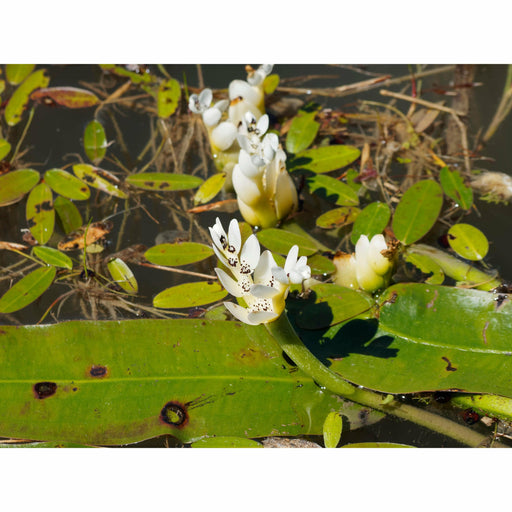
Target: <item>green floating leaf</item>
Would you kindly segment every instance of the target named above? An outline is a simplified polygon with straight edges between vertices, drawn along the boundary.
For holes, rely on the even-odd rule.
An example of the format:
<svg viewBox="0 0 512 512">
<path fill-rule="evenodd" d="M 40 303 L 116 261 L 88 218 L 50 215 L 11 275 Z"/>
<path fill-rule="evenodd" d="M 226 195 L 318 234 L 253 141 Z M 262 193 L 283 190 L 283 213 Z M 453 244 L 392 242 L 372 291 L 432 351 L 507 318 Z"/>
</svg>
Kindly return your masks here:
<svg viewBox="0 0 512 512">
<path fill-rule="evenodd" d="M 279 84 L 280 78 L 278 74 L 272 74 L 267 76 L 264 80 L 263 85 L 264 92 L 267 96 L 273 93 Z"/>
<path fill-rule="evenodd" d="M 288 153 L 296 154 L 310 146 L 313 142 L 318 132 L 320 124 L 314 120 L 317 112 L 312 112 L 308 113 L 304 112 L 300 112 L 297 116 L 294 117 L 286 138 L 286 149 Z"/>
<path fill-rule="evenodd" d="M 357 217 L 354 223 L 351 238 L 352 243 L 356 244 L 361 235 L 366 235 L 370 239 L 375 235 L 382 233 L 388 224 L 391 214 L 389 206 L 385 203 L 377 202 L 373 202 L 364 208 Z"/>
<path fill-rule="evenodd" d="M 15 126 L 21 119 L 21 117 L 29 101 L 30 94 L 36 89 L 47 86 L 49 82 L 49 78 L 45 74 L 46 70 L 42 69 L 29 75 L 14 92 L 8 102 L 4 112 L 4 116 L 6 121 L 9 126 Z"/>
<path fill-rule="evenodd" d="M 341 437 L 343 424 L 342 419 L 339 413 L 333 411 L 328 414 L 324 422 L 323 429 L 324 446 L 327 448 L 336 448 L 339 442 Z"/>
<path fill-rule="evenodd" d="M 83 139 L 84 150 L 88 158 L 96 165 L 100 163 L 105 156 L 107 148 L 107 140 L 105 131 L 101 123 L 96 120 L 92 120 L 87 125 L 84 132 L 84 141 Z"/>
<path fill-rule="evenodd" d="M 12 85 L 18 85 L 34 70 L 35 66 L 34 64 L 7 64 L 5 69 L 7 81 Z"/>
<path fill-rule="evenodd" d="M 426 274 L 433 274 L 425 280 L 426 283 L 433 284 L 443 284 L 445 277 L 442 267 L 427 254 L 421 254 L 407 251 L 403 255 L 404 259 L 418 268 L 422 272 Z"/>
<path fill-rule="evenodd" d="M 326 173 L 346 166 L 354 162 L 360 155 L 360 151 L 357 147 L 342 145 L 332 145 L 303 151 L 297 154 L 290 164 L 292 170 L 300 168 L 304 168 L 316 173 Z"/>
<path fill-rule="evenodd" d="M 80 213 L 76 205 L 66 198 L 58 195 L 54 202 L 54 207 L 61 222 L 64 233 L 68 234 L 78 229 L 84 224 Z"/>
<path fill-rule="evenodd" d="M 69 257 L 58 250 L 50 247 L 42 246 L 34 246 L 33 251 L 34 255 L 49 265 L 63 268 L 72 269 L 73 265 L 72 261 Z"/>
<path fill-rule="evenodd" d="M 100 67 L 104 70 L 114 74 L 118 76 L 129 78 L 134 84 L 148 84 L 152 83 L 156 80 L 155 76 L 143 70 L 139 73 L 129 70 L 121 66 L 117 66 L 112 64 L 101 64 Z"/>
<path fill-rule="evenodd" d="M 264 446 L 257 441 L 245 438 L 229 436 L 223 436 L 219 437 L 209 437 L 201 439 L 192 444 L 190 448 L 261 448 Z"/>
<path fill-rule="evenodd" d="M 211 281 L 202 281 L 200 282 L 192 282 L 174 286 L 163 291 L 154 297 L 153 302 L 154 307 L 161 308 L 177 309 L 182 308 L 190 308 L 205 305 L 219 301 L 226 297 L 227 293 L 219 283 Z"/>
<path fill-rule="evenodd" d="M 470 408 L 479 414 L 485 415 L 505 421 L 512 422 L 512 399 L 500 396 L 492 395 L 457 395 L 452 396 L 450 402 L 458 407 L 465 408 Z"/>
<path fill-rule="evenodd" d="M 202 184 L 203 180 L 198 177 L 184 174 L 164 173 L 152 172 L 154 173 L 148 173 L 134 174 L 126 178 L 126 182 L 131 185 L 141 189 L 161 192 L 187 190 L 196 188 Z"/>
<path fill-rule="evenodd" d="M 108 269 L 115 283 L 119 285 L 122 289 L 128 293 L 132 294 L 136 294 L 138 291 L 138 284 L 131 270 L 128 266 L 122 259 L 118 258 L 112 258 L 107 264 Z"/>
<path fill-rule="evenodd" d="M 67 198 L 77 200 L 87 200 L 90 196 L 90 192 L 89 187 L 85 183 L 68 172 L 61 169 L 54 168 L 45 172 L 44 177 L 45 182 L 58 194 Z"/>
<path fill-rule="evenodd" d="M 257 233 L 257 237 L 260 243 L 272 252 L 285 255 L 287 254 L 293 245 L 299 245 L 299 256 L 310 256 L 318 251 L 318 247 L 312 242 L 311 238 L 298 234 L 275 228 L 268 228 L 262 230 Z"/>
<path fill-rule="evenodd" d="M 56 269 L 53 265 L 46 267 L 41 267 L 31 272 L 13 285 L 0 299 L 0 313 L 11 313 L 19 310 L 27 306 L 41 296 L 49 287 L 53 281 L 56 273 Z"/>
<path fill-rule="evenodd" d="M 176 111 L 181 95 L 181 89 L 178 81 L 174 79 L 169 79 L 160 83 L 157 95 L 157 101 L 158 117 L 165 119 L 172 115 Z"/>
<path fill-rule="evenodd" d="M 170 266 L 179 266 L 197 262 L 206 259 L 214 254 L 213 249 L 208 245 L 192 242 L 182 242 L 180 243 L 166 243 L 157 245 L 148 249 L 144 255 L 149 262 L 157 265 Z"/>
<path fill-rule="evenodd" d="M 396 208 L 392 224 L 392 228 L 395 235 L 403 244 L 408 245 L 414 243 L 428 233 L 435 223 L 441 210 L 443 202 L 443 194 L 441 188 L 435 181 L 429 180 L 425 180 L 417 183 L 405 192 L 401 200 Z"/>
<path fill-rule="evenodd" d="M 309 299 L 309 303 L 304 304 L 296 316 L 295 321 L 299 327 L 303 329 L 312 330 L 324 329 L 360 315 L 368 314 L 375 304 L 372 298 L 364 293 L 353 290 L 331 283 L 314 284 L 311 288 L 314 293 L 312 299 Z"/>
<path fill-rule="evenodd" d="M 360 443 L 353 443 L 342 446 L 342 448 L 415 448 L 414 446 L 395 443 L 377 442 L 364 442 Z"/>
<path fill-rule="evenodd" d="M 309 177 L 306 180 L 309 190 L 326 199 L 332 201 L 341 206 L 357 206 L 359 203 L 359 198 L 356 192 L 348 185 L 339 180 L 328 176 L 320 175 Z"/>
<path fill-rule="evenodd" d="M 93 446 L 82 445 L 75 443 L 49 442 L 21 442 L 17 443 L 0 443 L 0 448 L 90 448 Z"/>
<path fill-rule="evenodd" d="M 93 93 L 87 90 L 73 87 L 54 87 L 50 88 L 43 88 L 38 90 L 31 94 L 31 99 L 32 99 L 44 104 L 53 105 L 57 104 L 65 107 L 74 109 L 91 107 L 97 105 L 99 101 L 98 97 Z"/>
<path fill-rule="evenodd" d="M 53 196 L 52 191 L 46 183 L 43 182 L 32 189 L 28 197 L 26 207 L 26 215 L 27 223 L 31 233 L 40 245 L 45 245 L 53 234 L 55 219 L 55 211 L 53 205 Z"/>
<path fill-rule="evenodd" d="M 11 149 L 11 145 L 9 142 L 4 139 L 0 139 L 0 160 L 3 160 L 9 153 Z"/>
<path fill-rule="evenodd" d="M 328 412 L 337 411 L 344 416 L 346 426 L 355 429 L 381 420 L 384 414 L 356 405 L 320 388 L 300 370 L 291 371 L 292 367 L 283 359 L 281 351 L 264 326 L 250 326 L 235 322 L 185 319 L 181 320 L 140 320 L 118 321 L 71 321 L 50 325 L 28 326 L 1 326 L 0 360 L 2 364 L 2 378 L 0 382 L 0 436 L 92 445 L 116 445 L 132 443 L 158 436 L 169 434 L 187 444 L 208 436 L 246 437 L 321 435 L 323 422 Z"/>
<path fill-rule="evenodd" d="M 464 258 L 473 261 L 477 261 L 481 260 L 487 255 L 489 248 L 489 242 L 483 233 L 477 228 L 468 224 L 460 223 L 452 226 L 448 231 L 448 241 L 451 248 L 458 254 Z"/>
<path fill-rule="evenodd" d="M 348 380 L 362 386 L 387 393 L 409 393 L 440 390 L 458 390 L 462 392 L 495 394 L 512 397 L 512 349 L 510 343 L 510 333 L 512 329 L 512 302 L 507 295 L 498 300 L 495 294 L 477 290 L 412 283 L 404 283 L 389 287 L 380 298 L 379 321 L 354 320 L 323 336 L 323 345 L 336 354 L 336 360 L 332 362 L 331 369 L 339 373 Z"/>
<path fill-rule="evenodd" d="M 469 210 L 473 204 L 473 191 L 471 187 L 465 185 L 463 179 L 458 171 L 452 171 L 447 167 L 443 167 L 440 172 L 440 182 L 445 194 L 452 199 L 464 209 Z"/>
<path fill-rule="evenodd" d="M 108 194 L 123 199 L 125 199 L 129 196 L 119 188 L 120 181 L 118 180 L 116 176 L 103 169 L 87 164 L 75 164 L 73 167 L 73 171 L 76 176 L 88 184 L 88 185 L 98 189 Z"/>
<path fill-rule="evenodd" d="M 320 215 L 316 220 L 316 225 L 321 228 L 326 229 L 330 229 L 337 228 L 351 224 L 356 220 L 360 212 L 359 208 L 344 206 L 342 207 L 330 210 Z"/>
<path fill-rule="evenodd" d="M 222 189 L 226 181 L 226 173 L 219 173 L 212 176 L 205 181 L 199 188 L 196 193 L 194 197 L 194 205 L 204 204 L 208 202 L 214 198 Z"/>
<path fill-rule="evenodd" d="M 318 240 L 312 236 L 294 220 L 290 220 L 282 223 L 280 227 L 284 231 L 304 237 L 309 240 L 309 245 L 316 247 L 320 251 L 325 251 L 330 252 L 331 248 L 324 245 Z"/>
<path fill-rule="evenodd" d="M 19 169 L 21 170 L 12 171 L 0 176 L 0 206 L 5 206 L 15 203 L 23 198 L 40 180 L 40 173 L 32 169 Z"/>
<path fill-rule="evenodd" d="M 333 273 L 336 269 L 334 263 L 328 258 L 319 254 L 314 254 L 313 256 L 309 257 L 307 262 L 311 269 L 312 275 L 325 275 Z"/>
</svg>

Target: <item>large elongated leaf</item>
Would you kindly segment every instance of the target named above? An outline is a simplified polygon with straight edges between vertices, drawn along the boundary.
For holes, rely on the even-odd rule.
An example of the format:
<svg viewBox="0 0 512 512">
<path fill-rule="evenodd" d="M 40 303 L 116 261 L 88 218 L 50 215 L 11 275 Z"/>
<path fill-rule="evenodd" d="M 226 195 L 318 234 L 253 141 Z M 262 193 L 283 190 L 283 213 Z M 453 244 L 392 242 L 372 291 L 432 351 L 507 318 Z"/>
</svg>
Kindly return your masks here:
<svg viewBox="0 0 512 512">
<path fill-rule="evenodd" d="M 185 242 L 181 243 L 166 243 L 157 245 L 148 249 L 145 253 L 145 258 L 150 262 L 154 264 L 168 266 L 179 266 L 197 262 L 206 259 L 214 254 L 213 249 L 208 245 L 192 242 Z"/>
<path fill-rule="evenodd" d="M 355 206 L 359 204 L 359 199 L 357 193 L 348 185 L 336 179 L 329 176 L 319 174 L 311 177 L 307 177 L 307 183 L 310 191 L 315 193 L 329 200 L 333 200 L 337 205 L 344 206 Z"/>
<path fill-rule="evenodd" d="M 40 176 L 38 172 L 32 169 L 20 169 L 0 176 L 0 206 L 5 206 L 16 202 L 22 199 L 24 195 L 28 192 L 38 183 Z"/>
<path fill-rule="evenodd" d="M 90 190 L 86 183 L 82 181 L 68 172 L 61 169 L 56 168 L 46 171 L 44 177 L 45 181 L 56 193 L 68 198 L 76 200 L 87 200 L 90 196 Z"/>
<path fill-rule="evenodd" d="M 261 437 L 271 435 L 321 435 L 323 422 L 329 412 L 336 411 L 343 415 L 345 428 L 371 424 L 383 416 L 379 413 L 366 411 L 360 415 L 362 408 L 318 388 L 313 381 L 283 359 L 280 350 L 263 326 L 249 326 L 234 322 L 198 320 L 140 320 L 117 322 L 75 321 L 46 326 L 2 326 L 0 333 L 0 436 L 39 440 L 107 445 L 131 443 L 168 433 L 185 442 L 193 442 L 205 436 Z"/>
<path fill-rule="evenodd" d="M 26 207 L 26 217 L 28 226 L 32 234 L 39 244 L 44 245 L 50 238 L 54 231 L 55 215 L 55 211 L 53 205 L 53 195 L 51 189 L 46 183 L 43 182 L 32 189 L 28 197 Z"/>
<path fill-rule="evenodd" d="M 160 308 L 190 308 L 213 303 L 221 300 L 227 296 L 227 292 L 218 282 L 208 281 L 201 281 L 199 282 L 190 282 L 171 287 L 164 290 L 154 297 L 153 302 L 154 306 Z"/>
<path fill-rule="evenodd" d="M 40 89 L 31 94 L 31 98 L 44 104 L 53 105 L 57 104 L 65 107 L 74 109 L 79 108 L 85 108 L 93 106 L 99 103 L 98 97 L 93 93 L 87 90 L 73 87 L 54 87 L 48 88 Z"/>
<path fill-rule="evenodd" d="M 163 192 L 168 191 L 187 190 L 196 188 L 202 184 L 203 180 L 198 177 L 184 174 L 166 173 L 152 172 L 154 173 L 149 173 L 133 174 L 126 179 L 126 182 L 138 188 L 147 190 Z"/>
<path fill-rule="evenodd" d="M 308 256 L 313 254 L 318 251 L 318 248 L 309 237 L 303 235 L 274 228 L 268 228 L 258 232 L 257 237 L 261 244 L 273 252 L 285 255 L 289 252 L 290 248 L 294 245 L 298 245 L 299 249 L 299 255 L 304 255 Z"/>
<path fill-rule="evenodd" d="M 7 81 L 12 85 L 17 85 L 21 83 L 33 70 L 35 68 L 35 64 L 8 64 L 5 66 L 5 70 Z"/>
<path fill-rule="evenodd" d="M 360 155 L 360 151 L 357 147 L 342 145 L 335 145 L 305 150 L 297 154 L 295 159 L 289 163 L 293 170 L 299 168 L 305 168 L 316 173 L 324 173 L 332 171 L 348 165 L 356 160 Z"/>
</svg>

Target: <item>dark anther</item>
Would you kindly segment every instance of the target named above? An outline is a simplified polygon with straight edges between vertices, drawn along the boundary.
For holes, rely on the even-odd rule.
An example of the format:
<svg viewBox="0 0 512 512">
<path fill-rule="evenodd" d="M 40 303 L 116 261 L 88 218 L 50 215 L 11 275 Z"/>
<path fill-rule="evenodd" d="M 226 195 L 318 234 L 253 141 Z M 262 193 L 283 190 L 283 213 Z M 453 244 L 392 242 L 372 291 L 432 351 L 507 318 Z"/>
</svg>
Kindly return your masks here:
<svg viewBox="0 0 512 512">
<path fill-rule="evenodd" d="M 46 398 L 55 394 L 57 389 L 57 384 L 53 382 L 40 382 L 35 384 L 33 388 L 35 395 L 37 399 L 42 399 Z"/>
<path fill-rule="evenodd" d="M 177 426 L 181 426 L 187 419 L 187 415 L 183 406 L 175 402 L 168 402 L 161 411 L 160 416 L 161 420 L 166 423 L 170 425 Z"/>
<path fill-rule="evenodd" d="M 89 372 L 92 377 L 102 377 L 106 375 L 107 373 L 107 369 L 105 366 L 97 365 L 92 365 Z"/>
</svg>

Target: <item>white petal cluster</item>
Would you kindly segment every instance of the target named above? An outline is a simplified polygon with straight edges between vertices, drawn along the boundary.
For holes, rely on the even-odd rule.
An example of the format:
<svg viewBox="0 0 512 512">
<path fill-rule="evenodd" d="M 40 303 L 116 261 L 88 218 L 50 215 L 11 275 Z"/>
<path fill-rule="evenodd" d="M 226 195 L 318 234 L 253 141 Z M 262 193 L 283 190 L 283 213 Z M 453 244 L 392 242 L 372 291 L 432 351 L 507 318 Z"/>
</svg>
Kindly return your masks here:
<svg viewBox="0 0 512 512">
<path fill-rule="evenodd" d="M 334 283 L 351 288 L 359 288 L 368 292 L 373 292 L 380 288 L 383 288 L 387 283 L 392 266 L 392 261 L 381 254 L 388 249 L 386 242 L 383 235 L 379 234 L 372 237 L 371 242 L 366 235 L 361 235 L 355 247 L 355 254 L 342 254 L 335 257 L 334 262 L 337 268 Z"/>
<path fill-rule="evenodd" d="M 227 234 L 217 217 L 215 225 L 209 228 L 213 243 L 213 249 L 218 258 L 229 270 L 231 276 L 221 268 L 215 268 L 215 272 L 225 289 L 232 295 L 243 299 L 248 307 L 243 307 L 238 304 L 227 302 L 223 303 L 232 315 L 242 322 L 252 325 L 270 322 L 278 318 L 283 311 L 290 284 L 299 284 L 312 275 L 305 256 L 298 258 L 298 246 L 291 247 L 284 268 L 279 267 L 275 261 L 270 251 L 266 250 L 260 256 L 260 246 L 256 237 L 253 233 L 242 246 L 240 229 L 237 220 L 231 220 Z"/>
</svg>

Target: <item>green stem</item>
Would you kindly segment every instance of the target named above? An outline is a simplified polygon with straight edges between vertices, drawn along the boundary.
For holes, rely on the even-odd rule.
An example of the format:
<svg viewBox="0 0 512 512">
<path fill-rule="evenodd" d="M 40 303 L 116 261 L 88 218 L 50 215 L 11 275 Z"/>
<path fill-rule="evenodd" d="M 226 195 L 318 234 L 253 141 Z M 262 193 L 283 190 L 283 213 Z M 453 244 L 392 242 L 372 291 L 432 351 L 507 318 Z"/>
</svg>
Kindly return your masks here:
<svg viewBox="0 0 512 512">
<path fill-rule="evenodd" d="M 300 369 L 312 378 L 317 384 L 326 389 L 352 401 L 415 423 L 452 438 L 465 445 L 472 447 L 486 446 L 489 441 L 488 437 L 478 433 L 464 426 L 438 415 L 413 406 L 401 403 L 389 395 L 385 395 L 355 386 L 321 363 L 307 348 L 295 332 L 286 315 L 282 314 L 278 319 L 264 325 L 282 349 Z M 497 441 L 493 446 L 504 446 Z"/>
</svg>

